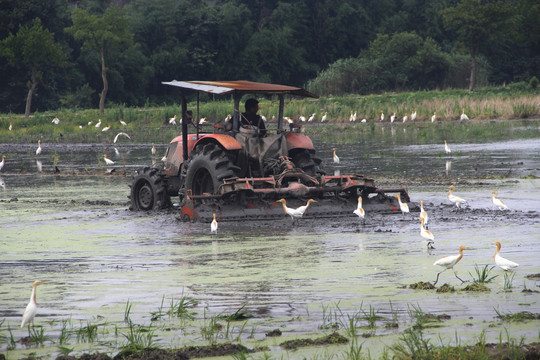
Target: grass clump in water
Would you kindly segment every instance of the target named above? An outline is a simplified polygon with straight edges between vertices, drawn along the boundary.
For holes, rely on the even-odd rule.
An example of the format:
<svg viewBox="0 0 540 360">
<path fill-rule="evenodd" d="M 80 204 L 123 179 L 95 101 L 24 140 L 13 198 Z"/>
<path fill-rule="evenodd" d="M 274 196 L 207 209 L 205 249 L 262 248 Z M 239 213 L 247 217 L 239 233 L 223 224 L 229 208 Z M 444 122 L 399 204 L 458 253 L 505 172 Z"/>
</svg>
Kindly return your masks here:
<svg viewBox="0 0 540 360">
<path fill-rule="evenodd" d="M 450 284 L 445 283 L 436 290 L 437 293 L 448 293 L 455 292 L 455 288 L 454 287 L 449 285 Z"/>
<path fill-rule="evenodd" d="M 521 322 L 529 320 L 539 320 L 540 318 L 540 314 L 537 314 L 526 311 L 523 311 L 515 313 L 508 313 L 506 314 L 502 313 L 496 309 L 494 309 L 496 313 L 498 318 L 504 321 L 513 322 Z"/>
<path fill-rule="evenodd" d="M 409 285 L 409 288 L 417 290 L 430 290 L 435 289 L 435 286 L 432 284 L 433 283 L 420 281 L 421 282 L 419 282 L 412 284 Z"/>
<path fill-rule="evenodd" d="M 408 313 L 410 317 L 414 322 L 412 329 L 423 329 L 427 327 L 439 327 L 439 323 L 443 320 L 441 317 L 433 314 L 422 312 L 424 311 L 418 306 L 412 305 L 408 307 Z"/>
<path fill-rule="evenodd" d="M 303 339 L 291 340 L 280 343 L 279 345 L 285 349 L 295 349 L 301 347 L 321 345 L 346 344 L 349 342 L 349 339 L 343 336 L 336 332 L 334 332 L 326 336 L 314 339 Z"/>
<path fill-rule="evenodd" d="M 462 289 L 463 291 L 476 292 L 490 292 L 490 289 L 485 285 L 483 283 L 473 282 L 473 283 L 466 286 Z"/>
<path fill-rule="evenodd" d="M 475 265 L 475 270 L 476 276 L 470 273 L 469 273 L 473 279 L 474 282 L 482 284 L 491 282 L 492 281 L 497 277 L 497 275 L 493 276 L 489 276 L 492 270 L 493 272 L 494 266 L 486 265 L 484 267 L 480 267 L 477 265 Z"/>
</svg>

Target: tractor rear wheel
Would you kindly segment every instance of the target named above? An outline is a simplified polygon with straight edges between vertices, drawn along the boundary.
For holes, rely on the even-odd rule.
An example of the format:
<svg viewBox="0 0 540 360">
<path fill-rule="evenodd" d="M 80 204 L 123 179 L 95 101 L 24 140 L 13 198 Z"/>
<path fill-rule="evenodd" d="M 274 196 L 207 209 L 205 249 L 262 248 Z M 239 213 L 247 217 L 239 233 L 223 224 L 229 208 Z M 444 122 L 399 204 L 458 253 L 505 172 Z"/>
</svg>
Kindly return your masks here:
<svg viewBox="0 0 540 360">
<path fill-rule="evenodd" d="M 159 210 L 167 208 L 171 206 L 171 202 L 167 190 L 167 185 L 165 179 L 159 174 L 159 170 L 155 168 L 145 167 L 137 170 L 136 174 L 133 177 L 130 194 L 129 198 L 131 199 L 130 211 L 149 211 L 155 209 Z"/>
<path fill-rule="evenodd" d="M 222 183 L 223 179 L 237 177 L 240 172 L 240 168 L 236 166 L 226 152 L 215 143 L 210 143 L 194 149 L 191 155 L 191 160 L 187 168 L 186 173 L 185 188 L 192 191 L 192 195 L 201 195 L 204 193 L 215 194 Z"/>
</svg>

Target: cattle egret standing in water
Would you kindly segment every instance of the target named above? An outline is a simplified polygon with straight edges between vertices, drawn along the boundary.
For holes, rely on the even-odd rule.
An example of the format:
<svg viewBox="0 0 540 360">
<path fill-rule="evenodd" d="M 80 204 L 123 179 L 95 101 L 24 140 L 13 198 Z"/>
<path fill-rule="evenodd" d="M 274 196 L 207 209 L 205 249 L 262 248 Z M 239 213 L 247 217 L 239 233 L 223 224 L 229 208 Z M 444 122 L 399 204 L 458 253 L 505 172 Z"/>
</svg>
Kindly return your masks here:
<svg viewBox="0 0 540 360">
<path fill-rule="evenodd" d="M 340 160 L 336 153 L 336 148 L 331 149 L 333 150 L 333 160 L 335 164 L 339 164 L 340 162 Z"/>
<path fill-rule="evenodd" d="M 430 249 L 434 249 L 434 235 L 428 230 L 424 229 L 425 219 L 422 217 L 417 218 L 421 221 L 420 232 L 421 236 L 427 243 L 427 248 Z"/>
<path fill-rule="evenodd" d="M 458 277 L 456 272 L 453 268 L 461 259 L 463 256 L 463 250 L 466 249 L 470 249 L 470 247 L 463 245 L 461 245 L 459 249 L 459 253 L 458 255 L 454 255 L 448 256 L 441 258 L 432 264 L 446 268 L 437 274 L 437 278 L 434 284 L 435 286 L 438 281 L 439 277 L 441 273 L 449 269 L 453 270 L 455 275 L 462 283 L 465 282 L 465 281 Z"/>
<path fill-rule="evenodd" d="M 38 140 L 38 148 L 37 148 L 35 153 L 37 157 L 38 156 L 40 155 L 42 151 L 41 144 L 40 140 Z"/>
<path fill-rule="evenodd" d="M 216 215 L 214 212 L 213 216 L 213 220 L 211 224 L 211 233 L 213 233 L 217 234 L 218 228 L 218 223 L 216 219 Z"/>
<path fill-rule="evenodd" d="M 354 210 L 353 213 L 363 220 L 363 225 L 365 222 L 365 211 L 362 206 L 362 196 L 359 196 L 358 199 L 357 209 Z"/>
<path fill-rule="evenodd" d="M 516 263 L 506 259 L 500 256 L 499 254 L 501 247 L 501 243 L 497 241 L 490 244 L 495 245 L 496 245 L 497 249 L 494 255 L 495 264 L 501 268 L 506 271 L 511 270 L 519 266 L 520 265 Z"/>
<path fill-rule="evenodd" d="M 2 155 L 2 161 L 0 163 L 0 170 L 2 170 L 5 164 L 5 155 Z"/>
<path fill-rule="evenodd" d="M 423 200 L 420 200 L 420 218 L 423 218 L 424 220 L 424 224 L 426 227 L 427 229 L 428 221 L 429 219 L 428 214 L 424 209 L 423 204 Z"/>
<path fill-rule="evenodd" d="M 448 200 L 455 204 L 459 210 L 461 205 L 466 203 L 467 201 L 464 199 L 458 196 L 452 194 L 453 190 L 455 189 L 454 185 L 451 185 L 449 189 L 450 189 L 447 195 Z"/>
<path fill-rule="evenodd" d="M 409 208 L 406 202 L 402 202 L 400 196 L 400 194 L 396 194 L 395 196 L 398 200 L 398 201 L 400 208 L 401 211 L 404 216 L 406 214 L 404 213 L 409 213 Z"/>
<path fill-rule="evenodd" d="M 446 140 L 444 140 L 445 146 L 444 145 L 445 151 L 446 154 L 450 154 L 451 152 L 451 150 L 448 145 Z"/>
<path fill-rule="evenodd" d="M 36 287 L 40 284 L 45 284 L 48 282 L 40 281 L 36 280 L 33 284 L 32 289 L 32 293 L 30 299 L 30 301 L 27 306 L 23 314 L 21 326 L 22 329 L 26 325 L 30 326 L 30 323 L 34 324 L 34 318 L 37 312 L 36 291 Z"/>
<path fill-rule="evenodd" d="M 498 196 L 498 191 L 496 190 L 493 191 L 493 195 L 491 198 L 492 203 L 500 210 L 508 210 L 508 206 L 500 199 L 496 198 L 497 194 Z"/>
<path fill-rule="evenodd" d="M 309 207 L 312 202 L 318 202 L 312 199 L 309 199 L 306 205 L 293 209 L 286 206 L 286 201 L 285 199 L 281 199 L 276 202 L 278 202 L 282 203 L 283 208 L 284 212 L 290 216 L 293 221 L 293 225 L 297 219 L 302 218 L 304 214 Z"/>
<path fill-rule="evenodd" d="M 115 162 L 111 160 L 107 157 L 107 154 L 104 154 L 104 161 L 105 161 L 107 165 L 111 165 L 115 164 Z"/>
</svg>

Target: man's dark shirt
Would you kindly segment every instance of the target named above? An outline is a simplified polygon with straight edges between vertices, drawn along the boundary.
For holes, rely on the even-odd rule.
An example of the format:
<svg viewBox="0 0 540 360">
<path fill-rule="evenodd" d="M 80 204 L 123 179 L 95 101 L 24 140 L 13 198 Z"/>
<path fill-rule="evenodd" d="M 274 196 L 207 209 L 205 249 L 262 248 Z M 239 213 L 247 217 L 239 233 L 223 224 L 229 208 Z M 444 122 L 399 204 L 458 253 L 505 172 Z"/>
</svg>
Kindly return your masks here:
<svg viewBox="0 0 540 360">
<path fill-rule="evenodd" d="M 260 130 L 260 135 L 264 136 L 266 133 L 266 129 L 265 124 L 261 117 L 259 115 L 255 114 L 242 113 L 241 120 L 240 122 L 242 126 L 252 125 L 258 127 Z"/>
</svg>

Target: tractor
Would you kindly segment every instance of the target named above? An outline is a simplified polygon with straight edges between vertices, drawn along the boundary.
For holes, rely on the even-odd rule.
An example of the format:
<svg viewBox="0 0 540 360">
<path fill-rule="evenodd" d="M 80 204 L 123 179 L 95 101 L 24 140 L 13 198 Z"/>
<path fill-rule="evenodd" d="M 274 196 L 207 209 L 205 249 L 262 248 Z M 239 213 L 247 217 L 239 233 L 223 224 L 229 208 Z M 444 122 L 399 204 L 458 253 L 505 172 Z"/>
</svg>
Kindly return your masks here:
<svg viewBox="0 0 540 360">
<path fill-rule="evenodd" d="M 365 211 L 390 212 L 400 211 L 397 199 L 387 193 L 400 193 L 402 201 L 411 201 L 405 189 L 378 189 L 373 180 L 359 174 L 345 175 L 327 175 L 322 168 L 311 139 L 302 133 L 302 124 L 293 122 L 284 127 L 284 100 L 286 95 L 290 96 L 318 98 L 317 96 L 301 88 L 281 85 L 243 81 L 173 81 L 161 83 L 181 89 L 182 108 L 181 133 L 170 142 L 161 167 L 144 167 L 137 170 L 130 185 L 131 211 L 147 211 L 172 207 L 171 198 L 177 198 L 182 221 L 211 221 L 215 212 L 221 220 L 235 220 L 282 219 L 284 215 L 279 199 L 283 198 L 294 207 L 302 205 L 310 198 L 317 200 L 304 217 L 320 217 L 353 216 L 358 197 L 362 195 Z M 279 110 L 276 129 L 271 129 L 262 137 L 257 128 L 241 125 L 240 102 L 245 95 L 265 96 L 279 99 Z M 216 95 L 232 95 L 234 102 L 234 111 L 232 116 L 222 123 L 200 124 L 199 113 L 199 98 L 200 92 Z M 197 104 L 195 117 L 189 119 L 184 91 L 196 91 Z"/>
</svg>

